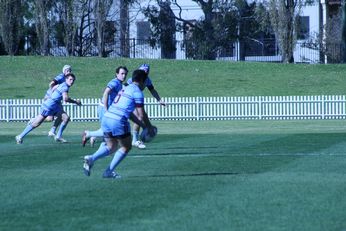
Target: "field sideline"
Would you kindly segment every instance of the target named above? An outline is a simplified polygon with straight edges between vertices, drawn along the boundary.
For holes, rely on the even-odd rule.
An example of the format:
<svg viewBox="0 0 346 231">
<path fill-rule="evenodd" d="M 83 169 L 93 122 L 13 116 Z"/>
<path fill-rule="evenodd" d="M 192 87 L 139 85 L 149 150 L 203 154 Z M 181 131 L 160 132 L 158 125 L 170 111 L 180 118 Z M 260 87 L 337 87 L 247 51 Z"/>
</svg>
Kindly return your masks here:
<svg viewBox="0 0 346 231">
<path fill-rule="evenodd" d="M 56 144 L 46 136 L 50 124 L 46 123 L 27 136 L 22 145 L 15 145 L 14 136 L 24 128 L 25 123 L 0 123 L 0 170 L 2 174 L 0 192 L 0 230 L 202 230 L 346 230 L 345 212 L 346 208 L 345 192 L 346 188 L 346 146 L 345 123 L 341 120 L 310 120 L 288 121 L 153 121 L 159 127 L 159 136 L 144 150 L 133 149 L 118 169 L 123 178 L 114 181 L 101 178 L 102 172 L 111 159 L 100 160 L 94 167 L 92 174 L 89 178 L 82 174 L 82 156 L 93 152 L 95 148 L 88 147 L 82 148 L 80 144 L 80 132 L 87 128 L 97 128 L 98 123 L 84 123 L 72 122 L 65 132 L 65 138 L 72 142 L 65 144 Z"/>
</svg>

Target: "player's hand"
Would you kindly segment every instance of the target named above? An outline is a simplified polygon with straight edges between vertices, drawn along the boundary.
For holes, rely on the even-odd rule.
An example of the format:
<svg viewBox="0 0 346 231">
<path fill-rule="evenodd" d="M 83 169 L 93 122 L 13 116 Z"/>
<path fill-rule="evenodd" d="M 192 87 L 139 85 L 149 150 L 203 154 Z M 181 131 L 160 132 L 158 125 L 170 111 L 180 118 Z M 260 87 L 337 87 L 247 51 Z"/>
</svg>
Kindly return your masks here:
<svg viewBox="0 0 346 231">
<path fill-rule="evenodd" d="M 165 106 L 166 106 L 166 103 L 162 100 L 159 101 L 160 105 Z"/>
<path fill-rule="evenodd" d="M 80 100 L 78 100 L 80 99 L 76 100 L 76 104 L 79 106 L 83 105 L 82 104 Z"/>
</svg>

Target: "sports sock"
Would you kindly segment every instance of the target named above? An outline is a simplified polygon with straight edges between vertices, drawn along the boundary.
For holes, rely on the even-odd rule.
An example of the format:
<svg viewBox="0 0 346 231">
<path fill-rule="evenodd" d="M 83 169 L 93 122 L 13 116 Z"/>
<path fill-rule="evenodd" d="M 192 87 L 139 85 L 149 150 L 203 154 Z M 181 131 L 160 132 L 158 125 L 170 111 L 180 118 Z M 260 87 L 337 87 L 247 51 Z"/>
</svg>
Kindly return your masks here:
<svg viewBox="0 0 346 231">
<path fill-rule="evenodd" d="M 87 137 L 103 137 L 103 133 L 104 134 L 102 129 L 101 128 L 95 131 L 88 131 L 87 133 Z"/>
<path fill-rule="evenodd" d="M 105 142 L 102 142 L 99 147 L 97 151 L 93 154 L 92 155 L 92 160 L 93 162 L 100 158 L 102 158 L 110 154 L 110 151 Z"/>
<path fill-rule="evenodd" d="M 21 134 L 19 135 L 22 139 L 24 137 L 35 128 L 30 124 L 28 124 Z"/>
<path fill-rule="evenodd" d="M 133 130 L 132 135 L 132 143 L 133 143 L 139 140 L 139 132 L 135 130 Z"/>
<path fill-rule="evenodd" d="M 67 123 L 63 122 L 62 122 L 59 128 L 56 136 L 57 138 L 61 138 L 62 136 L 62 134 L 67 125 Z"/>
<path fill-rule="evenodd" d="M 113 158 L 110 164 L 109 169 L 110 171 L 114 171 L 114 170 L 126 156 L 127 153 L 124 152 L 120 149 L 118 149 L 116 153 L 115 153 Z"/>
<path fill-rule="evenodd" d="M 56 128 L 62 123 L 62 118 L 63 117 L 59 116 L 55 119 L 53 126 Z"/>
<path fill-rule="evenodd" d="M 54 126 L 52 126 L 50 130 L 50 132 L 55 133 L 56 131 L 56 127 Z"/>
</svg>

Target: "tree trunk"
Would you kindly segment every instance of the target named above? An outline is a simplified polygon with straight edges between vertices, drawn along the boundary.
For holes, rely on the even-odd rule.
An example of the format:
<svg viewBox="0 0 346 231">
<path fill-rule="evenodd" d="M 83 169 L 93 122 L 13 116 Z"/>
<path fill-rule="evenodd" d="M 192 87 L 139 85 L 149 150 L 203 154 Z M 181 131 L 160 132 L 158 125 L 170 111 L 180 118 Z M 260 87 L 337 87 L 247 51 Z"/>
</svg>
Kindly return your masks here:
<svg viewBox="0 0 346 231">
<path fill-rule="evenodd" d="M 49 33 L 48 14 L 48 10 L 49 0 L 35 0 L 36 18 L 36 30 L 40 46 L 40 49 L 41 55 L 48 56 L 49 54 Z"/>
<path fill-rule="evenodd" d="M 67 50 L 68 56 L 74 55 L 74 47 L 75 41 L 74 43 L 75 35 L 75 23 L 73 17 L 74 13 L 73 4 L 73 0 L 67 0 L 66 3 L 66 12 L 65 31 L 65 36 L 64 41 L 65 39 L 65 45 Z"/>
<path fill-rule="evenodd" d="M 161 2 L 160 4 L 159 2 L 160 9 L 159 18 L 161 22 L 161 29 L 160 27 L 161 33 L 160 37 L 161 49 L 161 58 L 168 59 L 175 59 L 176 57 L 176 47 L 175 30 L 176 32 L 174 14 L 170 6 L 170 2 Z"/>
<path fill-rule="evenodd" d="M 130 57 L 130 53 L 129 46 L 130 48 L 129 41 L 129 5 L 127 1 L 121 1 L 120 6 L 120 53 L 121 57 Z"/>
<path fill-rule="evenodd" d="M 342 16 L 343 14 L 342 21 L 342 42 L 343 58 L 343 63 L 346 63 L 346 4 L 344 1 L 343 4 L 343 9 Z"/>
<path fill-rule="evenodd" d="M 22 26 L 21 2 L 20 0 L 2 0 L 0 3 L 0 22 L 1 22 L 0 26 L 1 30 L 0 33 L 7 53 L 12 56 L 18 53 L 20 37 L 21 36 Z"/>
<path fill-rule="evenodd" d="M 95 22 L 97 34 L 97 42 L 98 52 L 99 57 L 106 57 L 105 44 L 104 32 L 105 28 L 105 23 L 107 19 L 108 12 L 113 2 L 112 0 L 96 0 L 95 9 Z"/>
</svg>

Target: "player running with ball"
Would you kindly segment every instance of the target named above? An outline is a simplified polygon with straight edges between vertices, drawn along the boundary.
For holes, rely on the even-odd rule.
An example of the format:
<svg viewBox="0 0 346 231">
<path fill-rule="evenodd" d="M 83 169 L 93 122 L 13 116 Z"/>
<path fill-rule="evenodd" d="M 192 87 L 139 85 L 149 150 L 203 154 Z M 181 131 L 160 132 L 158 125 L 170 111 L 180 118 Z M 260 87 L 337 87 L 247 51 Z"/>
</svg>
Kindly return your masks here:
<svg viewBox="0 0 346 231">
<path fill-rule="evenodd" d="M 144 106 L 144 96 L 142 91 L 145 87 L 145 81 L 147 77 L 146 73 L 142 70 L 134 70 L 132 77 L 132 83 L 125 87 L 118 95 L 103 117 L 101 124 L 104 134 L 105 144 L 101 144 L 98 150 L 94 154 L 85 156 L 84 161 L 83 168 L 85 175 L 90 176 L 92 166 L 99 159 L 109 155 L 115 152 L 113 159 L 103 174 L 103 178 L 117 178 L 121 177 L 115 172 L 116 168 L 130 151 L 132 146 L 131 139 L 131 129 L 129 119 L 138 124 L 143 128 L 147 128 L 149 131 L 154 133 L 154 129 L 145 113 Z M 137 111 L 137 116 L 134 115 L 133 111 Z"/>
</svg>

